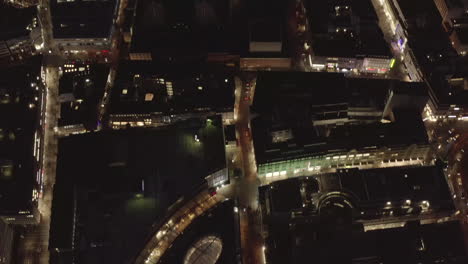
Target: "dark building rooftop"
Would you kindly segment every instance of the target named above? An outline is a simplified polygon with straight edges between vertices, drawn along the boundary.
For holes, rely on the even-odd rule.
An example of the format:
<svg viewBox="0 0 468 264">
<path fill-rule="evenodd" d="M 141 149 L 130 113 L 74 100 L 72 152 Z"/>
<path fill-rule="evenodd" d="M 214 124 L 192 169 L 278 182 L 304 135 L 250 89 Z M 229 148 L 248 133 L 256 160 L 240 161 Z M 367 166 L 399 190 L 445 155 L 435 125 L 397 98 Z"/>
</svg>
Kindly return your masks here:
<svg viewBox="0 0 468 264">
<path fill-rule="evenodd" d="M 147 1 L 138 1 L 136 12 L 136 17 L 131 46 L 131 52 L 154 52 L 153 60 L 159 60 L 170 56 L 175 57 L 183 55 L 194 56 L 202 56 L 209 52 L 228 52 L 236 48 L 238 39 L 233 32 L 233 27 L 229 1 L 214 1 L 210 0 L 196 1 L 169 0 Z"/>
<path fill-rule="evenodd" d="M 226 167 L 222 124 L 219 117 L 212 117 L 209 123 L 199 120 L 192 120 L 161 129 L 135 129 L 103 132 L 69 137 L 60 140 L 53 210 L 50 248 L 71 249 L 71 242 L 75 240 L 76 260 L 86 263 L 124 263 L 140 250 L 141 242 L 145 240 L 153 223 L 162 217 L 169 206 L 182 196 L 190 193 L 205 182 L 205 176 Z M 74 199 L 76 203 L 77 218 L 76 237 L 72 237 L 71 211 Z M 194 135 L 198 135 L 199 142 L 194 139 Z"/>
<path fill-rule="evenodd" d="M 304 206 L 308 202 L 306 196 L 311 196 L 313 205 L 312 210 L 319 210 L 322 205 L 322 200 L 326 199 L 329 192 L 341 192 L 355 209 L 364 213 L 359 212 L 355 217 L 362 220 L 384 217 L 408 215 L 418 212 L 417 208 L 412 208 L 412 212 L 403 210 L 400 206 L 419 207 L 425 200 L 429 203 L 431 210 L 451 212 L 454 208 L 449 189 L 440 165 L 433 166 L 399 167 L 380 168 L 360 170 L 356 168 L 339 170 L 335 173 L 328 173 L 305 177 L 293 178 L 275 182 L 263 188 L 271 202 L 269 210 L 272 214 L 296 211 L 302 211 Z M 304 183 L 309 183 L 311 187 L 306 193 L 303 189 Z M 393 210 L 393 215 L 386 214 L 385 210 Z"/>
<path fill-rule="evenodd" d="M 273 127 L 270 121 L 266 120 L 260 117 L 253 120 L 252 126 L 256 158 L 258 164 L 324 154 L 334 150 L 350 151 L 354 149 L 359 150 L 367 148 L 373 148 L 406 146 L 414 144 L 427 144 L 427 133 L 423 124 L 420 113 L 414 113 L 414 111 L 406 111 L 399 116 L 407 117 L 398 121 L 390 123 L 348 124 L 320 129 L 312 126 L 308 127 L 288 127 L 288 126 L 277 128 Z M 292 138 L 283 142 L 274 142 L 271 132 L 279 129 L 290 129 L 292 132 Z"/>
<path fill-rule="evenodd" d="M 212 111 L 218 111 L 223 112 L 232 110 L 234 106 L 234 82 L 232 74 L 224 71 L 212 71 L 198 68 L 196 72 L 194 69 L 185 70 L 181 69 L 175 74 L 168 71 L 155 71 L 151 62 L 137 62 L 127 61 L 122 63 L 116 81 L 116 85 L 111 96 L 111 114 L 132 113 L 151 113 L 155 112 L 167 114 Z"/>
<path fill-rule="evenodd" d="M 351 79 L 345 78 L 343 74 L 337 73 L 314 73 L 292 72 L 263 72 L 258 74 L 255 95 L 255 99 L 252 107 L 252 111 L 259 114 L 273 114 L 279 112 L 289 113 L 289 118 L 292 115 L 307 115 L 311 113 L 310 107 L 317 106 L 339 104 L 347 104 L 357 106 L 372 106 L 378 109 L 383 109 L 385 105 L 385 99 L 389 91 L 392 87 L 397 86 L 399 82 L 394 80 L 368 79 Z M 286 111 L 293 106 L 299 108 L 305 111 Z"/>
<path fill-rule="evenodd" d="M 119 0 L 99 0 L 87 1 L 81 0 L 71 1 L 55 0 L 51 2 L 51 12 L 53 27 L 53 34 L 54 38 L 106 38 L 110 37 L 111 29 L 115 10 Z"/>
<path fill-rule="evenodd" d="M 378 56 L 390 57 L 391 53 L 389 48 L 378 25 L 378 20 L 371 2 L 367 0 L 359 1 L 318 1 L 308 0 L 306 4 L 308 15 L 308 19 L 312 35 L 312 49 L 315 56 L 340 57 Z"/>
<path fill-rule="evenodd" d="M 109 68 L 105 65 L 77 63 L 65 65 L 74 67 L 64 67 L 63 71 L 67 71 L 76 70 L 73 72 L 64 72 L 59 82 L 59 100 L 62 102 L 59 122 L 59 126 L 83 124 L 87 128 L 92 129 L 96 127 L 98 114 L 97 111 L 99 102 L 103 95 L 106 82 L 108 76 Z"/>
<path fill-rule="evenodd" d="M 36 176 L 35 169 L 34 146 L 34 138 L 38 117 L 38 107 L 29 107 L 29 103 L 37 103 L 33 98 L 39 95 L 31 83 L 36 81 L 36 74 L 39 74 L 39 64 L 35 64 L 36 68 L 26 65 L 9 68 L 2 70 L 0 74 L 0 214 L 16 214 L 20 211 L 31 210 L 33 194 L 33 190 Z"/>
<path fill-rule="evenodd" d="M 457 260 L 453 263 L 464 263 L 466 256 L 463 246 L 463 240 L 458 222 L 428 225 L 419 225 L 419 222 L 407 222 L 405 227 L 363 232 L 362 223 L 368 220 L 383 219 L 392 219 L 398 221 L 400 217 L 415 216 L 426 210 L 431 213 L 444 212 L 449 215 L 454 209 L 449 190 L 441 168 L 437 166 L 402 167 L 362 170 L 352 169 L 314 176 L 294 178 L 275 182 L 269 185 L 260 187 L 259 191 L 264 223 L 268 231 L 266 255 L 268 261 L 272 263 L 303 263 L 311 258 L 317 263 L 414 263 L 412 259 L 420 257 L 431 262 L 440 259 Z"/>
<path fill-rule="evenodd" d="M 261 163 L 324 152 L 334 149 L 345 149 L 349 150 L 373 146 L 393 146 L 409 144 L 427 144 L 427 135 L 420 116 L 421 106 L 415 104 L 416 110 L 404 109 L 398 111 L 404 111 L 403 115 L 395 114 L 399 117 L 406 116 L 411 120 L 400 118 L 395 122 L 386 124 L 380 122 L 389 92 L 393 90 L 397 94 L 406 93 L 410 84 L 417 92 L 417 96 L 425 92 L 425 88 L 418 84 L 401 83 L 393 80 L 363 79 L 345 79 L 342 74 L 322 73 L 263 73 L 258 75 L 252 112 L 259 115 L 252 120 L 252 126 L 257 162 Z M 280 142 L 274 142 L 272 135 L 272 131 L 291 130 L 291 139 Z M 372 120 L 360 117 L 355 113 L 361 111 L 375 112 L 376 116 L 371 116 Z M 323 120 L 337 120 L 335 124 L 331 123 L 327 126 L 314 125 L 314 123 Z M 337 126 L 335 125 L 349 121 L 348 125 Z M 397 102 L 390 101 L 391 105 L 399 106 Z"/>
<path fill-rule="evenodd" d="M 241 1 L 232 1 L 224 0 L 220 1 L 204 0 L 182 1 L 165 0 L 151 1 L 138 1 L 132 37 L 130 53 L 138 53 L 147 52 L 152 53 L 152 61 L 176 63 L 178 60 L 195 61 L 205 58 L 208 54 L 219 53 L 244 56 L 255 57 L 256 53 L 249 52 L 249 40 L 256 41 L 273 40 L 281 42 L 281 55 L 284 56 L 288 49 L 286 33 L 286 14 L 288 2 L 283 0 L 267 1 L 263 0 Z M 272 55 L 278 56 L 278 53 L 262 53 L 263 56 Z M 179 7 L 183 5 L 183 10 Z"/>
<path fill-rule="evenodd" d="M 224 133 L 225 133 L 225 137 L 226 141 L 236 141 L 236 134 L 235 125 L 227 125 L 229 126 L 225 126 Z"/>
<path fill-rule="evenodd" d="M 0 40 L 7 40 L 13 38 L 21 37 L 29 35 L 29 31 L 26 29 L 29 24 L 31 24 L 33 19 L 36 15 L 37 10 L 35 7 L 27 8 L 21 8 L 21 9 L 10 6 L 5 3 L 1 2 L 0 5 Z"/>
<path fill-rule="evenodd" d="M 359 226 L 354 226 L 348 229 L 325 227 L 326 223 L 319 224 L 307 223 L 296 223 L 291 229 L 290 235 L 282 250 L 279 246 L 277 252 L 272 253 L 272 264 L 288 262 L 299 263 L 313 258 L 315 263 L 342 263 L 365 264 L 390 263 L 417 263 L 422 260 L 428 263 L 446 262 L 457 264 L 466 263 L 467 259 L 463 246 L 463 236 L 458 222 L 425 225 L 407 226 L 399 228 L 379 230 L 364 232 L 359 232 Z"/>
</svg>

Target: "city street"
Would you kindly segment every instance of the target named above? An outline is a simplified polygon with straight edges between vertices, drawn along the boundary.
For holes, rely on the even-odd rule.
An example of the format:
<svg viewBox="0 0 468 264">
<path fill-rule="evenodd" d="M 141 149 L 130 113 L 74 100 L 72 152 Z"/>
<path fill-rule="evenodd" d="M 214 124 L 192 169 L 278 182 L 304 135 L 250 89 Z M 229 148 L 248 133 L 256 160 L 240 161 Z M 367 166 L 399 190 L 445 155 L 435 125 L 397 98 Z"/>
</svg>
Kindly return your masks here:
<svg viewBox="0 0 468 264">
<path fill-rule="evenodd" d="M 311 39 L 308 20 L 306 14 L 306 10 L 302 1 L 303 0 L 297 0 L 295 1 L 290 1 L 288 13 L 289 20 L 288 27 L 289 37 L 291 42 L 291 46 L 294 47 L 292 56 L 293 58 L 294 69 L 305 71 L 311 71 L 310 59 L 312 55 L 311 43 Z"/>
<path fill-rule="evenodd" d="M 240 230 L 243 264 L 265 264 L 265 249 L 261 226 L 261 214 L 258 202 L 258 188 L 262 183 L 258 177 L 250 120 L 250 108 L 255 92 L 256 72 L 242 72 L 239 77 L 235 77 L 235 124 L 237 147 L 232 149 L 228 156 L 233 167 L 242 170 L 242 176 L 231 180 L 230 184 L 221 188 L 216 192 L 206 189 L 175 207 L 159 226 L 154 226 L 154 233 L 135 263 L 157 263 L 172 244 L 197 217 L 204 214 L 227 198 L 237 198 L 240 206 L 235 209 L 240 218 Z M 38 210 L 40 214 L 39 224 L 26 227 L 20 231 L 21 236 L 15 249 L 18 263 L 48 264 L 50 260 L 49 241 L 53 192 L 55 182 L 58 144 L 58 136 L 55 129 L 60 115 L 59 92 L 59 68 L 62 54 L 54 42 L 49 0 L 39 0 L 38 15 L 42 30 L 43 46 L 43 73 L 45 85 L 45 107 L 42 107 L 42 139 L 43 144 L 41 172 L 42 184 L 39 191 Z M 468 239 L 468 201 L 466 195 L 468 188 L 468 156 L 464 154 L 468 149 L 468 122 L 455 119 L 447 119 L 429 120 L 425 123 L 432 147 L 430 153 L 435 153 L 438 157 L 447 162 L 446 175 L 457 210 L 456 214 L 462 221 Z M 303 0 L 291 0 L 288 12 L 288 36 L 293 47 L 292 57 L 295 71 L 312 71 L 312 39 Z M 106 117 L 111 93 L 117 73 L 123 43 L 122 36 L 127 0 L 120 1 L 111 39 L 110 56 L 110 69 L 102 98 L 99 103 L 98 118 L 98 129 L 101 129 Z M 391 48 L 397 63 L 388 77 L 408 81 L 423 81 L 423 77 L 418 67 L 410 47 L 405 46 L 401 48 Z M 398 42 L 400 36 L 396 33 L 400 23 L 390 7 L 389 0 L 371 0 L 379 19 L 379 24 L 389 45 Z M 358 75 L 350 77 L 381 78 Z M 233 5 L 240 4 L 234 0 Z M 394 165 L 379 165 L 383 167 Z"/>
<path fill-rule="evenodd" d="M 98 125 L 98 129 L 101 129 L 102 121 L 105 116 L 108 106 L 112 87 L 114 86 L 114 82 L 116 75 L 117 69 L 119 64 L 120 52 L 122 43 L 122 28 L 125 18 L 124 11 L 128 3 L 128 0 L 123 0 L 119 2 L 119 9 L 117 15 L 116 21 L 114 25 L 113 35 L 111 37 L 110 60 L 110 69 L 106 84 L 104 90 L 103 98 L 101 99 L 101 103 L 99 104 L 98 117 L 99 122 Z"/>
<path fill-rule="evenodd" d="M 43 62 L 43 76 L 45 76 L 46 96 L 44 111 L 41 116 L 44 118 L 43 123 L 43 136 L 42 141 L 44 147 L 42 161 L 42 184 L 38 204 L 38 208 L 40 215 L 39 224 L 36 226 L 31 226 L 24 232 L 17 248 L 18 263 L 32 263 L 49 264 L 49 238 L 53 192 L 55 181 L 58 139 L 54 129 L 57 127 L 60 110 L 60 106 L 58 101 L 59 73 L 59 68 L 62 55 L 58 48 L 54 42 L 52 30 L 53 29 L 50 11 L 50 2 L 47 0 L 40 0 L 38 7 L 38 15 L 42 31 L 43 44 L 42 53 L 44 57 Z M 116 29 L 112 38 L 112 65 L 105 91 L 103 102 L 107 103 L 108 99 L 106 95 L 110 92 L 110 88 L 112 87 L 119 55 L 118 48 L 118 41 L 121 37 L 121 26 L 123 22 L 123 12 L 127 2 L 121 0 L 116 25 Z M 102 107 L 101 117 L 106 108 Z"/>
<path fill-rule="evenodd" d="M 392 42 L 397 44 L 400 40 L 396 30 L 401 30 L 401 24 L 396 13 L 395 15 L 388 0 L 371 0 L 375 10 L 379 19 L 379 25 L 389 46 L 392 47 L 392 52 L 396 60 L 395 66 L 391 73 L 391 77 L 406 81 L 422 81 L 423 77 L 420 71 L 418 70 L 417 65 L 411 50 L 406 44 L 406 36 L 404 40 L 404 48 L 397 48 L 392 45 Z"/>
<path fill-rule="evenodd" d="M 250 122 L 250 105 L 253 98 L 251 97 L 255 91 L 255 75 L 251 73 L 245 73 L 242 79 L 236 77 L 235 81 L 236 85 L 236 137 L 239 143 L 243 168 L 243 176 L 237 184 L 237 193 L 240 204 L 242 206 L 240 214 L 240 222 L 241 242 L 243 261 L 244 264 L 251 264 L 264 263 L 263 246 L 259 221 L 260 221 L 260 212 L 258 208 L 258 189 L 260 182 L 257 176 L 253 143 L 251 135 Z"/>
</svg>

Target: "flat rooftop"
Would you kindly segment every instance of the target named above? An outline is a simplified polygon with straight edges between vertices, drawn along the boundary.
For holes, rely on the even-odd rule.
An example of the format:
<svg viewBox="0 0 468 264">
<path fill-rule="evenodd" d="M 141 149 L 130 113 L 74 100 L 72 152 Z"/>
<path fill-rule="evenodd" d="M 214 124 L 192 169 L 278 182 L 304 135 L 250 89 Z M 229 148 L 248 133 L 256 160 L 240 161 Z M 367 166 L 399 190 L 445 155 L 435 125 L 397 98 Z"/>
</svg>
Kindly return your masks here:
<svg viewBox="0 0 468 264">
<path fill-rule="evenodd" d="M 30 210 L 32 205 L 32 194 L 35 183 L 36 174 L 34 168 L 35 159 L 33 155 L 34 134 L 36 129 L 38 114 L 38 107 L 29 108 L 29 103 L 34 102 L 34 98 L 37 94 L 31 83 L 36 77 L 35 73 L 39 75 L 40 65 L 39 63 L 34 66 L 24 65 L 3 69 L 0 73 L 0 214 L 16 214 L 20 211 Z"/>
<path fill-rule="evenodd" d="M 449 222 L 447 223 L 426 225 L 414 227 L 405 227 L 363 232 L 347 229 L 336 232 L 320 226 L 312 227 L 307 223 L 299 223 L 294 226 L 290 236 L 291 241 L 297 241 L 296 243 L 292 242 L 288 245 L 291 251 L 289 259 L 284 249 L 280 247 L 274 258 L 272 263 L 285 263 L 281 260 L 297 263 L 311 259 L 316 263 L 324 264 L 329 263 L 414 263 L 422 259 L 430 263 L 442 260 L 448 262 L 458 264 L 466 263 L 467 257 L 464 248 L 463 234 L 459 222 Z M 425 244 L 422 252 L 418 250 L 422 240 Z"/>
<path fill-rule="evenodd" d="M 234 106 L 234 78 L 233 74 L 228 72 L 204 69 L 189 69 L 185 71 L 181 69 L 176 73 L 168 71 L 155 71 L 152 63 L 126 61 L 121 63 L 111 98 L 111 114 L 136 113 L 150 113 L 157 112 L 166 114 L 171 113 L 182 113 L 212 111 L 219 111 L 223 112 L 232 110 Z"/>
<path fill-rule="evenodd" d="M 231 13 L 229 9 L 229 1 L 214 1 L 210 0 L 204 1 L 164 0 L 155 1 L 143 0 L 138 2 L 136 12 L 136 16 L 130 52 L 153 52 L 155 58 L 158 59 L 162 57 L 170 56 L 175 57 L 183 55 L 188 55 L 205 54 L 209 52 L 227 52 L 236 49 L 238 37 L 234 34 Z"/>
<path fill-rule="evenodd" d="M 340 57 L 357 57 L 361 56 L 372 57 L 391 57 L 391 51 L 383 36 L 382 32 L 378 25 L 378 19 L 374 9 L 370 0 L 356 1 L 316 1 L 310 0 L 305 2 L 307 10 L 308 19 L 312 36 L 312 49 L 315 56 Z"/>
<path fill-rule="evenodd" d="M 396 217 L 400 206 L 404 205 L 407 200 L 411 200 L 411 205 L 417 206 L 424 201 L 428 201 L 432 209 L 439 212 L 451 212 L 454 208 L 450 192 L 441 166 L 437 165 L 430 166 L 398 167 L 368 169 L 341 169 L 334 173 L 327 173 L 304 177 L 299 177 L 278 181 L 271 184 L 270 194 L 271 200 L 270 208 L 275 212 L 288 212 L 302 210 L 303 196 L 301 192 L 301 182 L 314 179 L 318 183 L 318 188 L 313 190 L 312 194 L 317 192 L 319 200 L 327 196 L 327 193 L 339 191 L 350 195 L 350 200 L 358 210 L 372 212 L 381 210 L 390 201 Z M 355 218 L 360 220 L 364 217 L 379 218 L 375 216 L 359 215 Z"/>
<path fill-rule="evenodd" d="M 259 114 L 272 114 L 279 111 L 284 112 L 293 105 L 298 108 L 303 108 L 306 112 L 310 112 L 310 107 L 315 106 L 328 105 L 345 103 L 351 105 L 367 106 L 372 105 L 379 109 L 385 107 L 385 97 L 391 88 L 398 85 L 398 81 L 393 80 L 371 79 L 353 79 L 345 78 L 343 74 L 339 73 L 326 73 L 316 72 L 312 73 L 296 72 L 262 72 L 258 74 L 255 92 L 255 98 L 252 107 L 252 111 Z M 289 115 L 304 115 L 308 113 L 298 112 L 294 113 L 290 111 Z"/>
<path fill-rule="evenodd" d="M 35 7 L 25 8 L 15 8 L 1 1 L 0 6 L 0 41 L 18 37 L 29 36 L 29 31 L 25 28 L 32 23 L 32 19 L 36 16 L 37 9 Z"/>
<path fill-rule="evenodd" d="M 89 1 L 81 0 L 71 1 L 53 0 L 51 3 L 51 12 L 53 28 L 53 34 L 54 38 L 62 38 L 66 39 L 75 38 L 108 38 L 110 36 L 114 13 L 118 2 L 118 0 L 105 0 L 99 1 L 95 0 Z"/>
<path fill-rule="evenodd" d="M 68 73 L 63 73 L 59 82 L 59 93 L 61 98 L 67 98 L 67 102 L 61 103 L 60 117 L 58 121 L 59 126 L 75 125 L 82 124 L 87 128 L 92 129 L 96 127 L 98 114 L 97 106 L 102 98 L 109 71 L 109 67 L 107 65 L 99 64 L 74 64 L 78 72 Z M 83 71 L 79 71 L 78 69 L 83 69 Z"/>
<path fill-rule="evenodd" d="M 363 170 L 352 169 L 306 177 L 301 177 L 278 181 L 266 186 L 259 187 L 260 203 L 263 209 L 263 220 L 268 232 L 266 257 L 270 263 L 302 263 L 313 258 L 318 263 L 409 263 L 416 256 L 417 248 L 415 244 L 423 242 L 425 249 L 418 254 L 427 254 L 426 259 L 450 258 L 460 264 L 466 262 L 466 253 L 464 247 L 463 236 L 458 222 L 451 222 L 427 225 L 419 225 L 418 221 L 409 222 L 403 227 L 364 232 L 361 221 L 365 220 L 390 218 L 397 222 L 401 216 L 411 216 L 421 212 L 418 208 L 427 201 L 434 213 L 444 212 L 451 213 L 455 210 L 441 166 L 426 166 L 424 167 L 406 167 Z M 337 198 L 329 198 L 340 194 L 354 206 L 350 207 Z M 307 182 L 319 183 L 319 188 L 314 188 L 314 183 L 306 187 Z M 310 203 L 317 205 L 311 208 Z"/>
<path fill-rule="evenodd" d="M 406 90 L 408 84 L 392 80 L 364 79 L 345 79 L 342 74 L 328 73 L 315 73 L 265 72 L 258 75 L 254 101 L 250 111 L 259 115 L 252 120 L 252 126 L 257 162 L 260 163 L 325 152 L 329 149 L 347 149 L 360 148 L 368 146 L 383 146 L 413 144 L 425 144 L 427 140 L 426 132 L 420 116 L 416 113 L 410 112 L 413 124 L 407 127 L 407 121 L 402 120 L 387 125 L 379 122 L 370 124 L 352 124 L 334 127 L 319 128 L 313 125 L 314 120 L 348 118 L 348 109 L 370 109 L 383 112 L 385 105 L 386 97 L 391 89 L 400 90 Z M 292 139 L 282 142 L 273 142 L 272 132 L 290 130 L 292 135 Z M 381 121 L 377 116 L 375 121 Z"/>
<path fill-rule="evenodd" d="M 124 260 L 128 260 L 141 250 L 141 243 L 145 241 L 153 223 L 165 215 L 166 210 L 182 196 L 188 195 L 204 183 L 207 175 L 226 167 L 223 132 L 220 117 L 212 117 L 211 121 L 193 120 L 158 129 L 134 129 L 102 132 L 73 136 L 61 139 L 59 143 L 57 170 L 57 176 L 53 206 L 57 208 L 53 210 L 51 230 L 51 248 L 60 247 L 71 247 L 70 235 L 72 231 L 70 223 L 73 219 L 67 216 L 73 208 L 67 201 L 72 201 L 74 190 L 77 194 L 77 210 L 79 218 L 77 222 L 83 224 L 82 228 L 77 228 L 77 236 L 86 242 L 75 244 L 76 249 L 84 252 L 82 256 L 85 263 L 102 263 L 111 262 L 120 263 Z M 194 139 L 198 134 L 199 142 Z"/>
<path fill-rule="evenodd" d="M 408 122 L 378 123 L 362 124 L 358 125 L 354 124 L 343 125 L 329 128 L 320 131 L 312 127 L 282 127 L 282 129 L 289 129 L 292 133 L 293 137 L 289 140 L 284 142 L 273 142 L 271 131 L 275 131 L 268 120 L 257 118 L 252 122 L 252 130 L 255 148 L 256 162 L 260 164 L 326 154 L 333 150 L 350 151 L 354 149 L 358 150 L 362 150 L 368 147 L 376 147 L 374 148 L 408 146 L 414 144 L 427 144 L 427 134 L 420 115 L 411 121 L 413 125 L 409 130 Z"/>
<path fill-rule="evenodd" d="M 324 186 L 328 180 L 334 182 L 338 179 L 331 179 L 337 176 L 343 190 L 352 193 L 363 206 L 372 206 L 373 203 L 384 204 L 389 200 L 396 206 L 406 200 L 410 200 L 416 204 L 426 200 L 430 203 L 432 207 L 437 207 L 441 206 L 443 210 L 450 210 L 454 209 L 449 189 L 442 170 L 440 166 L 421 166 L 417 167 L 397 167 L 361 170 L 356 169 L 342 170 L 334 174 L 328 174 L 319 176 Z"/>
</svg>

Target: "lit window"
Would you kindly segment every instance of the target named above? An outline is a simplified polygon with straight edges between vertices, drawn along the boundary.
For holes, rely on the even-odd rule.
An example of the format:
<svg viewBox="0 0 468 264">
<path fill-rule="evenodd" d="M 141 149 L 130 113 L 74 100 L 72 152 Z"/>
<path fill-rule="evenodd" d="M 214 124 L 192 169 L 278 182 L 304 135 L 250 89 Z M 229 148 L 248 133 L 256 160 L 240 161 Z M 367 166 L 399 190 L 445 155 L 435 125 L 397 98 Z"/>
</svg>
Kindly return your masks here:
<svg viewBox="0 0 468 264">
<path fill-rule="evenodd" d="M 145 101 L 152 101 L 154 97 L 154 94 L 150 93 L 147 93 L 145 96 Z"/>
</svg>

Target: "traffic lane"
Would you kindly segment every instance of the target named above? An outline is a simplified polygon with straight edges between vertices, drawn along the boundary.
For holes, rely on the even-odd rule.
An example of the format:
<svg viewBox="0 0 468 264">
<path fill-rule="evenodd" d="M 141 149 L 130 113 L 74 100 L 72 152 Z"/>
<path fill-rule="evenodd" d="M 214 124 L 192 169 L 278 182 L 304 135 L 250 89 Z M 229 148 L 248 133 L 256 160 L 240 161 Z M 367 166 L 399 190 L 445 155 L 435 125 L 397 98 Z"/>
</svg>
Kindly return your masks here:
<svg viewBox="0 0 468 264">
<path fill-rule="evenodd" d="M 244 176 L 239 182 L 237 187 L 238 198 L 243 208 L 240 211 L 241 243 L 242 249 L 243 263 L 252 264 L 263 263 L 260 231 L 254 220 L 254 215 L 259 212 L 256 210 L 253 211 L 246 208 L 257 208 L 258 202 L 258 187 L 259 183 L 256 172 L 250 126 L 250 110 L 249 106 L 252 98 L 248 100 L 239 100 L 238 113 L 236 123 L 236 133 L 239 142 L 242 165 Z M 251 83 L 252 76 L 244 76 L 243 82 L 239 83 L 241 99 L 252 95 L 252 91 L 250 85 L 247 89 L 247 83 Z"/>
<path fill-rule="evenodd" d="M 256 223 L 255 223 L 253 214 L 251 210 L 243 209 L 240 213 L 240 220 L 241 242 L 243 258 L 245 264 L 259 264 L 264 263 L 263 258 L 262 252 L 263 246 L 262 240 L 260 235 L 255 229 Z"/>
</svg>

